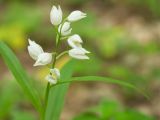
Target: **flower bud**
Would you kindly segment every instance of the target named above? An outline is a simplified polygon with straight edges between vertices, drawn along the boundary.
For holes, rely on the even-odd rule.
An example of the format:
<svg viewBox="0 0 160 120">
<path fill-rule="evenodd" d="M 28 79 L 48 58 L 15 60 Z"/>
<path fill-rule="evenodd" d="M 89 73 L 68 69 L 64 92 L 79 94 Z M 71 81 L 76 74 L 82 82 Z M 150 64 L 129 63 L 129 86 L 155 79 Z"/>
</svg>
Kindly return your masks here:
<svg viewBox="0 0 160 120">
<path fill-rule="evenodd" d="M 47 64 L 51 63 L 52 59 L 52 54 L 50 53 L 43 53 L 39 55 L 37 60 L 35 64 L 33 65 L 36 66 L 47 65 Z"/>
<path fill-rule="evenodd" d="M 74 49 L 69 50 L 69 56 L 70 56 L 77 59 L 88 59 L 90 58 L 86 55 L 85 54 L 89 52 L 83 48 L 83 49 L 78 48 L 74 48 Z M 86 51 L 87 51 L 87 52 L 86 53 Z"/>
<path fill-rule="evenodd" d="M 61 78 L 60 77 L 60 73 L 59 69 L 55 68 L 54 69 L 50 69 L 50 73 L 57 79 Z"/>
<path fill-rule="evenodd" d="M 43 51 L 42 47 L 33 41 L 32 42 L 29 38 L 28 42 L 29 41 L 28 51 L 30 56 L 31 56 L 32 59 L 37 60 L 38 56 L 43 53 Z"/>
<path fill-rule="evenodd" d="M 72 28 L 70 28 L 70 23 L 69 22 L 65 22 L 62 27 L 62 24 L 60 25 L 58 29 L 59 33 L 61 33 L 62 36 L 66 36 L 70 34 L 72 30 Z"/>
<path fill-rule="evenodd" d="M 60 77 L 60 71 L 56 68 L 52 69 L 50 69 L 50 73 L 52 74 L 47 75 L 45 79 L 52 84 L 56 84 L 58 80 Z"/>
<path fill-rule="evenodd" d="M 57 83 L 57 79 L 55 79 L 51 76 L 53 75 L 48 74 L 50 75 L 48 75 L 44 78 L 51 84 L 56 84 Z"/>
<path fill-rule="evenodd" d="M 67 40 L 70 47 L 75 48 L 81 48 L 83 46 L 81 45 L 83 42 L 80 36 L 76 34 L 74 35 L 72 35 L 72 36 L 67 39 L 69 40 Z"/>
<path fill-rule="evenodd" d="M 58 8 L 55 6 L 53 6 L 51 11 L 50 14 L 50 19 L 52 24 L 56 26 L 57 25 L 59 25 L 62 21 L 62 11 L 60 6 L 58 6 Z"/>
<path fill-rule="evenodd" d="M 68 16 L 68 21 L 70 22 L 74 22 L 79 20 L 85 18 L 87 14 L 82 12 L 78 10 L 74 11 Z"/>
</svg>

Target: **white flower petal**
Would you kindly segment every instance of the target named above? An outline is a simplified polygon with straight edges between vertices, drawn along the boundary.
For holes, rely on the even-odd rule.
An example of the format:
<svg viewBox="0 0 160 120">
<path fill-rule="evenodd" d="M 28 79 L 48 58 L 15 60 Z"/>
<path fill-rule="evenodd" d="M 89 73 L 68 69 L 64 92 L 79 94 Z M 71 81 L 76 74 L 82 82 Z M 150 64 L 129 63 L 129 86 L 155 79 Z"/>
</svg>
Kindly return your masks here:
<svg viewBox="0 0 160 120">
<path fill-rule="evenodd" d="M 68 21 L 73 22 L 77 21 L 86 17 L 87 14 L 82 12 L 78 10 L 74 11 L 68 16 Z"/>
<path fill-rule="evenodd" d="M 50 53 L 43 53 L 39 55 L 37 60 L 35 64 L 33 65 L 36 66 L 47 65 L 47 64 L 51 63 L 52 59 L 52 54 Z"/>
<path fill-rule="evenodd" d="M 55 68 L 54 69 L 50 69 L 50 71 L 58 80 L 60 77 L 60 73 L 59 69 Z"/>
<path fill-rule="evenodd" d="M 70 34 L 72 30 L 71 25 L 70 27 L 70 22 L 65 22 L 62 27 L 62 24 L 60 25 L 58 29 L 59 33 L 61 33 L 62 36 L 65 36 Z"/>
<path fill-rule="evenodd" d="M 58 8 L 55 6 L 53 6 L 51 11 L 50 14 L 50 19 L 52 24 L 55 25 L 59 25 L 62 21 L 62 14 L 63 14 L 60 6 L 58 6 Z"/>
<path fill-rule="evenodd" d="M 41 46 L 36 43 L 35 42 L 30 40 L 31 39 L 28 39 L 29 43 L 28 49 L 29 55 L 33 58 L 31 59 L 37 60 L 38 56 L 44 52 Z"/>
<path fill-rule="evenodd" d="M 45 79 L 52 84 L 56 84 L 58 80 L 60 77 L 60 73 L 59 69 L 55 68 L 54 69 L 50 69 L 50 73 L 52 74 L 47 75 Z"/>
<path fill-rule="evenodd" d="M 48 75 L 44 78 L 51 84 L 56 84 L 57 83 L 57 79 L 55 79 L 51 76 L 53 75 L 48 74 L 50 75 Z"/>
<path fill-rule="evenodd" d="M 62 33 L 62 36 L 66 36 L 70 34 L 71 34 L 72 30 L 72 28 L 70 29 L 69 30 Z"/>
<path fill-rule="evenodd" d="M 69 46 L 73 48 L 78 48 L 76 47 L 80 48 L 83 46 L 81 45 L 83 42 L 81 38 L 78 34 L 76 34 L 68 38 L 68 42 Z"/>
<path fill-rule="evenodd" d="M 75 48 L 70 50 L 69 51 L 69 56 L 70 56 L 77 59 L 89 59 L 89 58 L 86 54 L 85 56 L 85 52 L 81 49 Z"/>
</svg>

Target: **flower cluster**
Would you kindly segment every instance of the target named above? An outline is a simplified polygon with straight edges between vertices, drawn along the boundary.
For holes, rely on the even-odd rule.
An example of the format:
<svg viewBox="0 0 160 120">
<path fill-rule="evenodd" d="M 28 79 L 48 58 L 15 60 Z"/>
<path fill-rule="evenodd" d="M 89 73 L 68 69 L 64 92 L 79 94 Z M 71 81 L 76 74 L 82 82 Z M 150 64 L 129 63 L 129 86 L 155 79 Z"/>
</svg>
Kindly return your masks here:
<svg viewBox="0 0 160 120">
<path fill-rule="evenodd" d="M 56 68 L 55 67 L 56 60 L 62 55 L 66 53 L 68 53 L 69 56 L 76 59 L 89 59 L 89 57 L 85 54 L 89 53 L 91 53 L 82 47 L 83 42 L 81 38 L 78 34 L 70 35 L 72 31 L 71 24 L 71 23 L 82 19 L 86 17 L 86 13 L 84 13 L 78 10 L 71 12 L 69 16 L 67 18 L 63 19 L 63 13 L 60 6 L 56 7 L 57 6 L 53 6 L 51 11 L 50 14 L 50 19 L 52 24 L 54 25 L 57 32 L 56 42 L 56 46 L 55 50 L 57 48 L 59 44 L 62 39 L 67 39 L 67 42 L 71 49 L 64 52 L 58 55 L 57 51 L 52 53 L 48 53 L 43 51 L 42 47 L 33 41 L 29 39 L 29 45 L 28 47 L 29 55 L 36 61 L 34 65 L 35 66 L 47 65 L 52 63 L 52 65 L 50 69 L 50 73 L 47 75 L 45 79 L 51 84 L 56 84 L 58 80 L 60 77 L 60 71 Z"/>
</svg>

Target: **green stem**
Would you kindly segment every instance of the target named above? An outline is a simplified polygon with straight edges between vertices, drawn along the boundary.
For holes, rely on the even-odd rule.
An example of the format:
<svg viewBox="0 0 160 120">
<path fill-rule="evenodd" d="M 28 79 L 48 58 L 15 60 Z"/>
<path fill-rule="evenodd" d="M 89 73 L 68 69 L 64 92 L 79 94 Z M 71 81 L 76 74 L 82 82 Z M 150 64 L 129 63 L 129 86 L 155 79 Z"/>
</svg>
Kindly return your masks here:
<svg viewBox="0 0 160 120">
<path fill-rule="evenodd" d="M 53 69 L 56 63 L 56 59 L 57 53 L 55 53 L 53 57 L 53 61 L 51 69 L 52 68 Z"/>
<path fill-rule="evenodd" d="M 49 81 L 47 84 L 45 97 L 45 107 L 47 105 L 49 92 L 50 85 Z"/>
<path fill-rule="evenodd" d="M 45 94 L 45 107 L 44 111 L 45 109 L 43 117 L 45 120 L 44 116 L 45 117 L 46 108 L 48 103 L 48 99 L 50 87 L 50 83 L 48 81 Z"/>
<path fill-rule="evenodd" d="M 58 32 L 58 27 L 57 29 L 56 27 L 57 31 L 56 44 L 55 51 L 53 55 L 53 60 L 51 68 L 54 68 L 56 63 L 57 50 L 61 36 Z M 48 102 L 49 93 L 50 89 L 50 85 L 49 81 L 46 88 L 45 99 L 45 106 L 44 111 L 45 109 L 43 117 L 45 120 L 45 115 Z M 51 74 L 51 73 L 50 72 L 50 74 Z"/>
<path fill-rule="evenodd" d="M 62 37 L 61 40 L 65 40 L 70 37 L 69 34 L 68 36 Z"/>
<path fill-rule="evenodd" d="M 60 36 L 60 35 L 61 34 L 57 33 L 56 40 L 56 50 L 59 42 Z"/>
<path fill-rule="evenodd" d="M 68 51 L 65 51 L 61 53 L 56 57 L 56 61 L 57 60 L 64 55 L 68 53 Z"/>
<path fill-rule="evenodd" d="M 63 25 L 65 21 L 65 19 L 62 23 L 62 25 L 60 29 L 60 34 L 58 31 L 58 27 L 56 27 L 57 36 L 56 37 L 56 42 L 55 51 L 53 55 L 53 60 L 51 68 L 53 69 L 55 67 L 57 54 L 57 49 L 60 43 L 61 37 L 61 30 Z M 45 95 L 45 105 L 43 118 L 45 119 L 45 115 L 48 102 L 49 93 L 50 89 L 50 85 L 51 86 L 49 82 L 48 82 Z M 50 72 L 50 74 L 51 74 L 51 73 Z"/>
</svg>

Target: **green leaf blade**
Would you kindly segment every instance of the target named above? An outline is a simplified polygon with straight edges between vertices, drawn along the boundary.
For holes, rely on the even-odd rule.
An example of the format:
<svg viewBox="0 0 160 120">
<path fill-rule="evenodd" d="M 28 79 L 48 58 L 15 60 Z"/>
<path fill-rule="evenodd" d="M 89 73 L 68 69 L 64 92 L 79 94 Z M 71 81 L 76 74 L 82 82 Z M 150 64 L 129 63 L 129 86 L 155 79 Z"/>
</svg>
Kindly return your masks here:
<svg viewBox="0 0 160 120">
<path fill-rule="evenodd" d="M 10 48 L 3 42 L 1 40 L 0 45 L 0 53 L 6 64 L 14 76 L 17 81 L 21 87 L 32 103 L 35 108 L 42 114 L 43 113 L 42 106 L 40 99 L 37 93 L 33 88 L 29 82 L 29 78 L 27 74 L 17 58 Z"/>
<path fill-rule="evenodd" d="M 68 90 L 70 83 L 65 83 L 63 84 L 54 86 L 50 88 L 49 98 L 48 99 L 48 103 L 45 116 L 45 120 L 59 120 L 60 118 L 60 114 L 61 114 L 64 103 L 65 96 Z M 72 60 L 64 66 L 61 71 L 61 79 L 58 81 L 65 81 L 69 79 L 71 79 L 74 67 L 75 61 Z"/>
<path fill-rule="evenodd" d="M 74 77 L 70 80 L 65 81 L 61 81 L 57 84 L 62 84 L 70 82 L 103 82 L 108 83 L 115 84 L 127 87 L 133 89 L 137 91 L 147 98 L 148 99 L 149 99 L 148 95 L 147 95 L 140 89 L 129 83 L 122 81 L 111 78 L 98 76 L 84 76 L 80 77 Z"/>
</svg>

